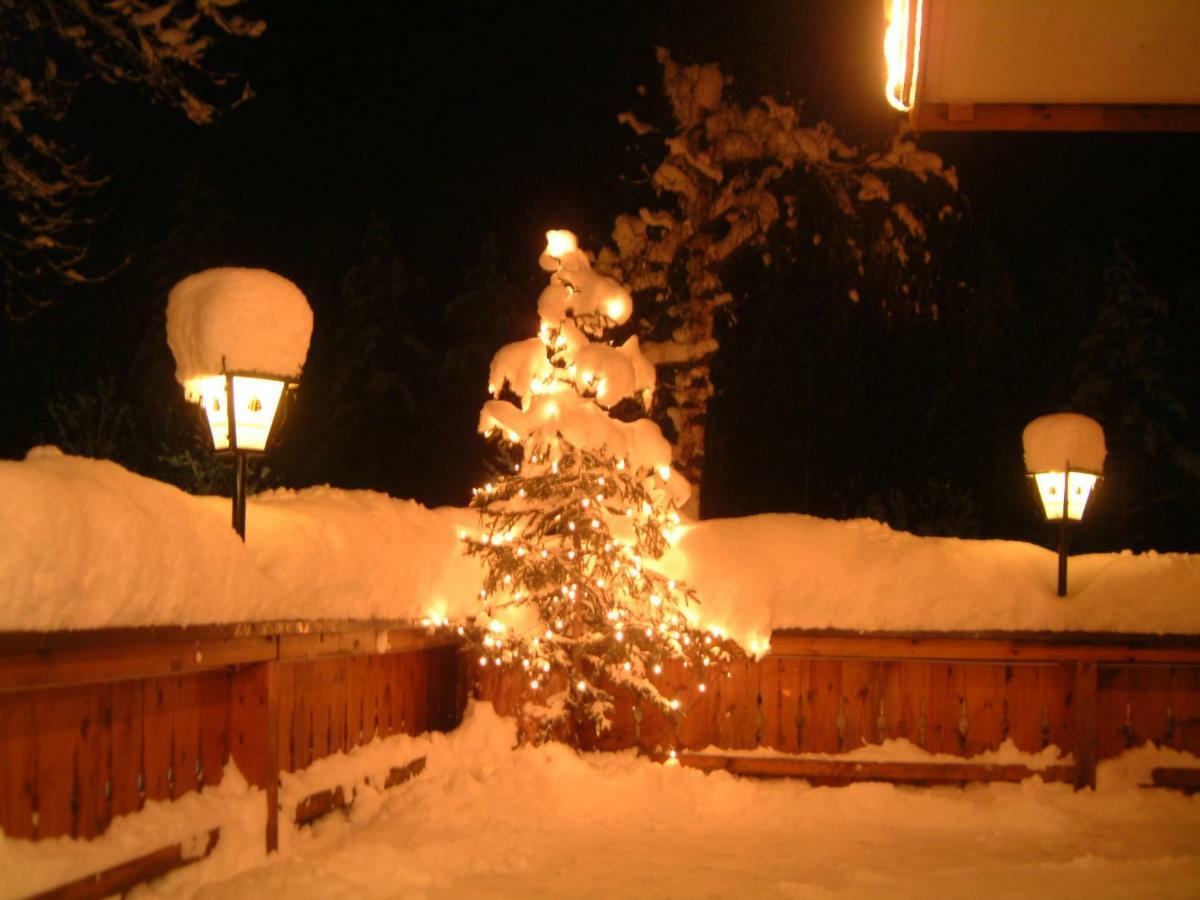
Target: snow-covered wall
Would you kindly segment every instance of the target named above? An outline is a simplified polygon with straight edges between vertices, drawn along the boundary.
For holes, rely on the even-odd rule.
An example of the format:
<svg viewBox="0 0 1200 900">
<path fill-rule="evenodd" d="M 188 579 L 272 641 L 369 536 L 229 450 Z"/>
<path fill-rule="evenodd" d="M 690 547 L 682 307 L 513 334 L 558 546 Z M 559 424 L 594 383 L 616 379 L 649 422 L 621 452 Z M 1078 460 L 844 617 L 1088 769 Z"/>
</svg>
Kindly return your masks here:
<svg viewBox="0 0 1200 900">
<path fill-rule="evenodd" d="M 21 462 L 0 461 L 0 631 L 326 618 L 457 618 L 472 613 L 483 573 L 475 561 L 461 554 L 460 531 L 479 527 L 473 511 L 429 508 L 373 492 L 321 488 L 273 492 L 249 499 L 245 546 L 229 526 L 229 500 L 195 496 L 128 472 L 114 463 L 67 456 L 41 448 Z M 1054 552 L 1019 542 L 920 538 L 869 520 L 840 522 L 795 515 L 765 515 L 689 524 L 662 566 L 698 589 L 700 622 L 720 628 L 751 650 L 761 651 L 771 630 L 786 627 L 932 631 L 1045 629 L 1200 634 L 1200 555 L 1108 553 L 1072 558 L 1069 597 L 1057 598 Z"/>
</svg>

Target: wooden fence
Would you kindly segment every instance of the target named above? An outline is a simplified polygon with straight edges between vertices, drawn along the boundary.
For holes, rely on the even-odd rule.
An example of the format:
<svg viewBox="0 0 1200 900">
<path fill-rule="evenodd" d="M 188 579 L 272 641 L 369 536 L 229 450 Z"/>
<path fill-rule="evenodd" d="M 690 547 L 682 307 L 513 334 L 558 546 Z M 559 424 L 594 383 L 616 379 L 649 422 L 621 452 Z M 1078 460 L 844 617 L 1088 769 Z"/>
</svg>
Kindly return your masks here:
<svg viewBox="0 0 1200 900">
<path fill-rule="evenodd" d="M 276 843 L 278 772 L 301 770 L 316 760 L 387 735 L 452 729 L 460 720 L 464 698 L 459 653 L 454 643 L 396 623 L 272 623 L 241 626 L 0 635 L 0 828 L 11 837 L 40 838 L 64 835 L 87 838 L 102 834 L 114 817 L 138 810 L 148 800 L 169 800 L 220 782 L 225 764 L 232 758 L 251 784 L 267 789 L 269 849 Z"/>
<path fill-rule="evenodd" d="M 1148 741 L 1200 755 L 1200 638 L 1096 634 L 1002 634 L 932 635 L 783 631 L 774 634 L 771 654 L 760 661 L 735 661 L 727 677 L 709 679 L 703 693 L 694 670 L 667 667 L 657 681 L 662 690 L 681 699 L 686 714 L 676 722 L 645 701 L 618 700 L 613 730 L 599 737 L 585 729 L 577 737 L 582 746 L 611 750 L 636 747 L 647 753 L 680 752 L 713 746 L 736 752 L 762 747 L 795 754 L 838 754 L 891 738 L 904 738 L 928 751 L 966 757 L 995 749 L 1009 737 L 1021 751 L 1037 752 L 1052 744 L 1074 757 L 1074 767 L 1051 774 L 1082 786 L 1094 785 L 1096 762 Z M 477 695 L 493 701 L 502 713 L 515 714 L 529 695 L 523 676 L 478 666 L 472 675 Z M 795 765 L 786 774 L 823 773 L 826 767 Z"/>
<path fill-rule="evenodd" d="M 464 677 L 462 659 L 453 641 L 404 624 L 339 622 L 0 635 L 0 826 L 7 835 L 23 838 L 99 836 L 114 817 L 218 783 L 229 759 L 268 796 L 268 847 L 276 845 L 279 771 L 294 771 L 382 735 L 452 729 L 460 720 L 468 681 L 503 713 L 515 713 L 527 696 L 525 677 L 489 667 Z M 1081 634 L 865 635 L 830 632 L 777 632 L 771 655 L 760 661 L 741 660 L 701 692 L 694 671 L 666 669 L 661 686 L 681 698 L 686 715 L 676 721 L 645 704 L 621 699 L 611 733 L 577 735 L 582 746 L 598 749 L 640 748 L 649 753 L 694 750 L 712 745 L 734 751 L 765 747 L 789 753 L 837 754 L 890 738 L 905 738 L 927 750 L 968 758 L 1010 739 L 1023 751 L 1037 752 L 1051 743 L 1074 756 L 1074 766 L 1057 774 L 1082 786 L 1094 783 L 1096 762 L 1148 741 L 1200 754 L 1200 638 Z M 788 772 L 839 780 L 814 768 Z"/>
</svg>

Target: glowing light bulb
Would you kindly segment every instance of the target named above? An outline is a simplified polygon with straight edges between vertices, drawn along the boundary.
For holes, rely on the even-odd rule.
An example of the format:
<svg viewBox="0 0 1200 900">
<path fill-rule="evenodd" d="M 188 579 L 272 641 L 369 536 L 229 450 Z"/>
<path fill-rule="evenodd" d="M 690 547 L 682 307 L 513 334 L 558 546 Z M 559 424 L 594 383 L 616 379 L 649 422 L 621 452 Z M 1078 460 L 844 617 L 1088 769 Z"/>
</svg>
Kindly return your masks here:
<svg viewBox="0 0 1200 900">
<path fill-rule="evenodd" d="M 586 682 L 582 679 L 577 682 L 576 688 L 580 692 L 585 692 L 587 687 Z"/>
<path fill-rule="evenodd" d="M 537 690 L 539 687 L 539 683 L 538 679 L 531 679 L 530 686 L 533 690 Z"/>
<path fill-rule="evenodd" d="M 552 258 L 559 259 L 577 249 L 577 240 L 574 234 L 566 230 L 551 230 L 546 233 L 547 245 L 545 253 Z"/>
<path fill-rule="evenodd" d="M 653 668 L 654 674 L 661 674 L 663 670 L 661 664 L 655 664 Z"/>
</svg>

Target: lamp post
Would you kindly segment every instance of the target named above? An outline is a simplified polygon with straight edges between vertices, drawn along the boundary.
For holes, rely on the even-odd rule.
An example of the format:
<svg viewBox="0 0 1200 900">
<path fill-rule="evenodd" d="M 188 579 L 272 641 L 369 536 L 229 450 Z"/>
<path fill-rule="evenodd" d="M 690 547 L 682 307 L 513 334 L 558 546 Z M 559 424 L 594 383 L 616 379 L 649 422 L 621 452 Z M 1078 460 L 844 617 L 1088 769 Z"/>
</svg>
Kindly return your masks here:
<svg viewBox="0 0 1200 900">
<path fill-rule="evenodd" d="M 1081 521 L 1088 502 L 1100 477 L 1106 453 L 1102 428 L 1093 419 L 1076 414 L 1056 414 L 1037 418 L 1026 427 L 1023 436 L 1027 473 L 1034 480 L 1047 522 L 1058 522 L 1058 570 L 1057 593 L 1061 598 L 1067 591 L 1067 563 L 1070 523 Z"/>
<path fill-rule="evenodd" d="M 258 373 L 226 372 L 220 375 L 198 379 L 189 384 L 189 393 L 198 397 L 210 428 L 215 452 L 232 452 L 235 462 L 235 481 L 233 497 L 232 525 L 240 537 L 245 541 L 245 513 L 247 457 L 264 454 L 285 390 L 296 388 L 296 382 L 286 377 Z"/>
<path fill-rule="evenodd" d="M 167 339 L 176 361 L 176 374 L 188 400 L 199 403 L 206 416 L 216 453 L 233 453 L 235 464 L 232 525 L 244 542 L 246 531 L 246 476 L 248 456 L 264 454 L 285 390 L 296 387 L 309 346 L 313 321 L 312 311 L 302 292 L 288 279 L 263 269 L 219 268 L 206 270 L 184 278 L 170 292 L 167 305 Z"/>
</svg>

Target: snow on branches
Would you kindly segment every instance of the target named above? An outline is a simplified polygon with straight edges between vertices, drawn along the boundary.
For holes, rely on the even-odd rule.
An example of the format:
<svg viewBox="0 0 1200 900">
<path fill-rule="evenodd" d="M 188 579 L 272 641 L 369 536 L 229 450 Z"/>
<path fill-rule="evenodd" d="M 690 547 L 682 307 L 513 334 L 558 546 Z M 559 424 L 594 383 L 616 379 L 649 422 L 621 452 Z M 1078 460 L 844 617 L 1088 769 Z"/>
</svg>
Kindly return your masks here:
<svg viewBox="0 0 1200 900">
<path fill-rule="evenodd" d="M 672 121 L 655 128 L 627 112 L 619 119 L 632 128 L 652 160 L 646 172 L 654 204 L 616 218 L 613 234 L 615 249 L 601 253 L 597 267 L 627 284 L 643 308 L 639 325 L 645 357 L 660 366 L 666 412 L 675 432 L 675 463 L 697 484 L 702 473 L 707 405 L 713 393 L 710 364 L 719 347 L 718 317 L 733 310 L 731 301 L 755 294 L 755 283 L 735 280 L 730 271 L 746 257 L 760 257 L 763 266 L 817 266 L 796 256 L 801 252 L 821 254 L 820 268 L 845 275 L 840 295 L 854 302 L 867 297 L 890 311 L 937 314 L 937 306 L 915 289 L 928 267 L 930 223 L 955 216 L 956 174 L 935 154 L 920 150 L 908 136 L 898 135 L 884 150 L 867 154 L 844 143 L 828 123 L 801 124 L 799 108 L 766 97 L 745 107 L 726 97 L 727 79 L 716 64 L 680 65 L 662 48 L 658 54 Z"/>
<path fill-rule="evenodd" d="M 550 232 L 541 264 L 553 274 L 539 301 L 539 336 L 503 347 L 492 361 L 488 400 L 481 411 L 479 431 L 497 438 L 507 453 L 509 472 L 476 490 L 472 504 L 482 515 L 479 534 L 462 533 L 467 553 L 480 558 L 487 566 L 478 615 L 469 632 L 480 666 L 507 666 L 521 671 L 527 690 L 526 715 L 540 741 L 563 725 L 590 722 L 599 733 L 610 727 L 615 689 L 630 689 L 669 714 L 679 710 L 679 700 L 663 692 L 656 677 L 670 660 L 718 673 L 733 647 L 720 632 L 700 629 L 694 592 L 653 567 L 682 527 L 676 504 L 686 499 L 690 486 L 670 467 L 670 446 L 654 423 L 643 417 L 624 422 L 613 409 L 647 409 L 654 388 L 654 368 L 642 355 L 635 337 L 616 347 L 602 339 L 607 332 L 628 320 L 633 308 L 629 293 L 613 279 L 596 272 L 569 232 Z"/>
<path fill-rule="evenodd" d="M 193 124 L 209 124 L 225 110 L 253 96 L 244 79 L 209 65 L 208 53 L 229 38 L 256 38 L 264 32 L 266 23 L 240 15 L 235 9 L 243 0 L 71 0 L 23 0 L 0 3 L 0 94 L 0 184 L 5 199 L 4 226 L 0 228 L 0 259 L 3 263 L 5 314 L 17 319 L 51 302 L 46 298 L 58 285 L 98 280 L 104 276 L 89 257 L 89 240 L 96 216 L 83 208 L 108 180 L 93 173 L 85 152 L 60 136 L 58 126 L 67 115 L 78 87 L 90 79 L 132 87 L 156 101 L 178 108 Z"/>
</svg>

